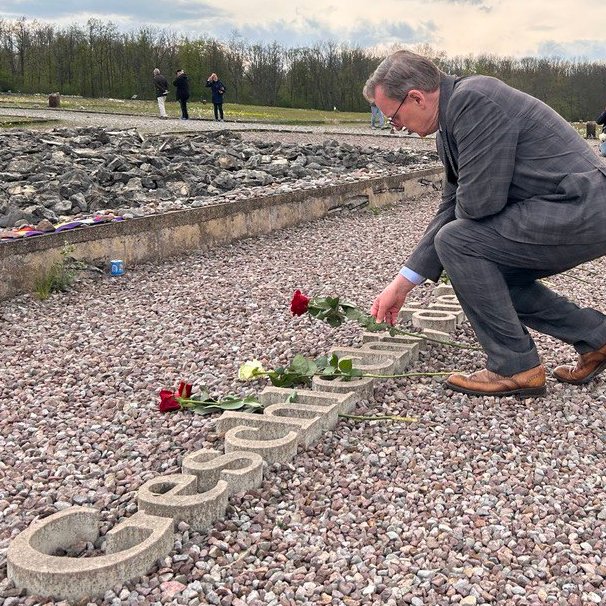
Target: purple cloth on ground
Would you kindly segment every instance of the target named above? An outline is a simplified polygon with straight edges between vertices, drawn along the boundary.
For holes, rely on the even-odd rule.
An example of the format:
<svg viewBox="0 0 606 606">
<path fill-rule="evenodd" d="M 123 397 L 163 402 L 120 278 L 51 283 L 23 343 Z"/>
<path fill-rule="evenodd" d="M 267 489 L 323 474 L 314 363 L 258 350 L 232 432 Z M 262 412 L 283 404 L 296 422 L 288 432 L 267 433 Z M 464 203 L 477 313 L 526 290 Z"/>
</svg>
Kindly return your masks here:
<svg viewBox="0 0 606 606">
<path fill-rule="evenodd" d="M 31 230 L 26 232 L 25 231 L 24 237 L 27 237 L 39 235 L 43 235 L 50 232 L 48 232 L 37 230 Z"/>
<path fill-rule="evenodd" d="M 59 232 L 72 229 L 83 226 L 84 224 L 80 221 L 74 221 L 65 224 L 58 227 L 56 227 L 55 232 Z"/>
</svg>

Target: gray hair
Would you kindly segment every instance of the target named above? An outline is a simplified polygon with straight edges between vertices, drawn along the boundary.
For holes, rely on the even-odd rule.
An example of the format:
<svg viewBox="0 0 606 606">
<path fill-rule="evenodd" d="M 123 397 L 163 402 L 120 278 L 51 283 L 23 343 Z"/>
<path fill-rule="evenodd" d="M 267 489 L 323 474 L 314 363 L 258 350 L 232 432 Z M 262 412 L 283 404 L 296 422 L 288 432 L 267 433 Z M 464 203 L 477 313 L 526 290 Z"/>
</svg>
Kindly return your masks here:
<svg viewBox="0 0 606 606">
<path fill-rule="evenodd" d="M 401 98 L 408 90 L 417 89 L 428 92 L 435 91 L 438 87 L 443 73 L 432 61 L 427 58 L 407 50 L 400 50 L 384 59 L 367 81 L 362 92 L 368 101 L 374 101 L 376 87 L 381 86 L 386 96 L 395 99 Z"/>
<path fill-rule="evenodd" d="M 159 68 L 155 68 L 153 71 L 153 75 L 157 75 L 161 73 L 160 72 Z"/>
</svg>

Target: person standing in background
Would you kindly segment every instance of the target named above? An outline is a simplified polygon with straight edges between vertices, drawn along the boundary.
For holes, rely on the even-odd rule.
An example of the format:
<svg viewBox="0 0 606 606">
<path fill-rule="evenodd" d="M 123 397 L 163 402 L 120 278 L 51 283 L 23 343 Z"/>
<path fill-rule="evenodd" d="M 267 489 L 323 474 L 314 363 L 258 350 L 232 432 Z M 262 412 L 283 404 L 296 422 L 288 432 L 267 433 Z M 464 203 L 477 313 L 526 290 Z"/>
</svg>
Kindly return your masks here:
<svg viewBox="0 0 606 606">
<path fill-rule="evenodd" d="M 224 121 L 223 104 L 223 96 L 226 90 L 225 86 L 218 78 L 217 73 L 211 73 L 206 82 L 206 87 L 210 87 L 212 92 L 212 99 L 214 110 L 215 121 Z"/>
<path fill-rule="evenodd" d="M 596 118 L 596 123 L 602 126 L 602 130 L 599 136 L 600 143 L 599 144 L 599 151 L 602 156 L 606 156 L 606 107 L 603 112 Z"/>
<path fill-rule="evenodd" d="M 188 78 L 184 70 L 178 69 L 176 72 L 176 78 L 173 83 L 176 88 L 176 97 L 180 104 L 182 116 L 181 115 L 181 120 L 185 120 L 189 119 L 187 107 L 187 101 L 190 95 Z"/>
<path fill-rule="evenodd" d="M 165 106 L 165 100 L 168 93 L 168 87 L 169 87 L 167 79 L 163 76 L 158 68 L 153 69 L 153 80 L 155 88 L 157 100 L 160 116 L 162 118 L 168 118 L 166 111 Z"/>
</svg>

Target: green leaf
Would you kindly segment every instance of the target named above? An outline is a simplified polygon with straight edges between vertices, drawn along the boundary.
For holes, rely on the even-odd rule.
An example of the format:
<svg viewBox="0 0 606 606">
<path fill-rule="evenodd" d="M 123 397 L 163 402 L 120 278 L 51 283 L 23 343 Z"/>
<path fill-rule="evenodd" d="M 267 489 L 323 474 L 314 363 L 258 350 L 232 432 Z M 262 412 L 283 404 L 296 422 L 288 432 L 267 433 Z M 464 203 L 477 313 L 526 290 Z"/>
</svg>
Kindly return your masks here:
<svg viewBox="0 0 606 606">
<path fill-rule="evenodd" d="M 246 396 L 245 398 L 241 398 L 235 395 L 228 395 L 219 400 L 215 398 L 209 398 L 203 401 L 200 401 L 190 408 L 197 414 L 209 414 L 213 412 L 218 412 L 228 410 L 238 410 L 248 406 L 253 407 L 264 407 L 256 400 L 255 396 Z"/>
<path fill-rule="evenodd" d="M 315 301 L 314 299 L 314 302 L 308 304 L 308 313 L 318 313 L 325 310 L 329 308 L 329 304 L 328 306 L 325 301 L 321 300 L 319 301 Z"/>
<path fill-rule="evenodd" d="M 291 370 L 299 374 L 311 377 L 317 372 L 317 367 L 315 363 L 311 360 L 307 358 L 300 354 L 296 354 L 289 368 Z"/>
<path fill-rule="evenodd" d="M 289 395 L 286 400 L 286 403 L 291 404 L 297 402 L 298 398 L 298 395 L 296 390 L 293 390 Z"/>
<path fill-rule="evenodd" d="M 227 401 L 223 400 L 216 404 L 219 409 L 224 410 L 237 410 L 242 408 L 247 404 L 243 400 L 239 400 Z"/>
<path fill-rule="evenodd" d="M 325 300 L 327 305 L 332 308 L 336 310 L 339 304 L 339 297 L 326 297 Z"/>
<path fill-rule="evenodd" d="M 348 358 L 345 358 L 340 360 L 338 364 L 338 368 L 341 372 L 350 374 L 353 368 L 353 363 L 352 359 Z"/>
<path fill-rule="evenodd" d="M 328 357 L 324 355 L 323 355 L 316 358 L 315 363 L 318 369 L 323 369 L 329 364 Z"/>
<path fill-rule="evenodd" d="M 221 408 L 214 406 L 206 406 L 204 407 L 195 407 L 191 409 L 195 414 L 201 415 L 203 416 L 215 413 L 216 412 L 223 412 Z"/>
<path fill-rule="evenodd" d="M 337 317 L 330 315 L 332 316 L 327 317 L 325 321 L 333 328 L 339 327 L 343 323 L 341 319 L 342 318 Z"/>
<path fill-rule="evenodd" d="M 310 308 L 315 309 L 319 309 L 326 310 L 334 307 L 332 300 L 328 297 L 314 297 L 308 305 L 308 311 Z"/>
<path fill-rule="evenodd" d="M 292 387 L 300 385 L 307 385 L 311 384 L 312 376 L 302 375 L 292 372 L 285 372 L 284 374 L 277 376 L 270 376 L 270 380 L 272 384 L 277 387 L 286 387 L 284 388 Z"/>
<path fill-rule="evenodd" d="M 278 373 L 274 370 L 270 371 L 267 371 L 267 372 L 266 376 L 269 378 L 272 383 L 273 384 L 275 380 L 277 380 L 280 375 L 279 373 Z"/>
<path fill-rule="evenodd" d="M 242 410 L 245 412 L 249 412 L 255 414 L 263 414 L 264 409 L 263 405 L 256 406 L 248 405 Z"/>
<path fill-rule="evenodd" d="M 269 375 L 270 381 L 274 387 L 285 387 L 290 386 L 289 380 L 283 375 L 279 375 L 273 374 L 275 375 Z"/>
<path fill-rule="evenodd" d="M 352 306 L 353 307 L 350 307 L 344 308 L 344 314 L 346 318 L 353 321 L 357 321 L 361 318 L 362 314 L 358 309 Z"/>
<path fill-rule="evenodd" d="M 199 393 L 192 395 L 189 399 L 196 401 L 202 402 L 207 400 L 211 397 L 210 396 L 208 389 L 204 386 L 202 386 Z"/>
<path fill-rule="evenodd" d="M 254 395 L 250 395 L 243 398 L 242 401 L 248 404 L 251 403 L 251 404 L 258 403 L 259 403 L 255 396 Z"/>
</svg>

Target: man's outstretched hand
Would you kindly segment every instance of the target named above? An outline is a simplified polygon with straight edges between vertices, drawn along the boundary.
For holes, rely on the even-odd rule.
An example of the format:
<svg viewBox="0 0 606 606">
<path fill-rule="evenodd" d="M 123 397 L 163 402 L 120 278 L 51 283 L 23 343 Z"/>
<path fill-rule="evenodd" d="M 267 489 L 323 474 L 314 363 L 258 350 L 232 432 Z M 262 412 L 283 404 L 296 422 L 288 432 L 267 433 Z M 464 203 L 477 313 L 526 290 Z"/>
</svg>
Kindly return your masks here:
<svg viewBox="0 0 606 606">
<path fill-rule="evenodd" d="M 381 293 L 373 302 L 370 313 L 378 323 L 382 322 L 386 322 L 392 325 L 396 323 L 399 311 L 403 305 L 409 292 L 414 288 L 415 284 L 398 274 L 394 279 Z"/>
</svg>

